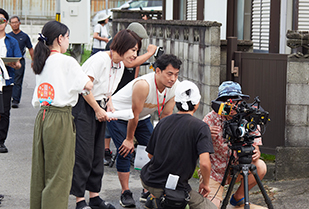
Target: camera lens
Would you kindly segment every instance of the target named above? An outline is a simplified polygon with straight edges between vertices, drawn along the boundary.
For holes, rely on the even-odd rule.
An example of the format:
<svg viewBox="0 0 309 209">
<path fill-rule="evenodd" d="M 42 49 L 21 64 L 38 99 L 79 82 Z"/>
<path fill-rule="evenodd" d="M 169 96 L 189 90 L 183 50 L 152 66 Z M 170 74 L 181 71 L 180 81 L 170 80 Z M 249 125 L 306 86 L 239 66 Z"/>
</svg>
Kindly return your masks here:
<svg viewBox="0 0 309 209">
<path fill-rule="evenodd" d="M 247 128 L 249 132 L 251 132 L 255 131 L 257 127 L 256 123 L 252 121 L 253 122 L 249 122 L 246 124 L 246 128 Z"/>
</svg>

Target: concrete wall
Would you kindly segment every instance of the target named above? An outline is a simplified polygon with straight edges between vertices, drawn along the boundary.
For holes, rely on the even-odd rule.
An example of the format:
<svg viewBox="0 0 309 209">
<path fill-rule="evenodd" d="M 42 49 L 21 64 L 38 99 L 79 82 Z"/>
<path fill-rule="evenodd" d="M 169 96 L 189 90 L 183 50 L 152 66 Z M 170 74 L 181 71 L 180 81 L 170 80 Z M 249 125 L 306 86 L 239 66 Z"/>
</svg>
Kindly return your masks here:
<svg viewBox="0 0 309 209">
<path fill-rule="evenodd" d="M 309 58 L 294 58 L 288 58 L 287 69 L 287 82 L 286 105 L 286 116 L 285 139 L 285 147 L 277 147 L 276 152 L 276 156 L 275 179 L 278 180 L 286 179 L 305 178 L 309 178 L 309 137 L 309 98 L 308 94 L 309 90 Z"/>
<path fill-rule="evenodd" d="M 182 60 L 183 64 L 180 70 L 179 79 L 180 81 L 186 79 L 194 82 L 200 89 L 202 97 L 199 109 L 195 116 L 201 119 L 211 110 L 211 101 L 217 97 L 218 87 L 220 84 L 220 61 L 221 57 L 220 40 L 220 28 L 221 24 L 216 22 L 202 21 L 182 21 L 150 20 L 146 21 L 140 20 L 139 22 L 144 25 L 149 35 L 149 40 L 143 40 L 143 47 L 141 53 L 144 53 L 149 43 L 164 47 L 166 53 L 175 55 Z M 138 20 L 122 19 L 115 19 L 113 22 L 113 29 L 114 33 L 125 28 L 133 21 L 137 21 Z M 140 74 L 144 74 L 151 71 L 148 67 L 144 67 L 140 70 Z M 149 61 L 154 62 L 153 57 Z"/>
<path fill-rule="evenodd" d="M 295 147 L 309 147 L 309 98 L 308 94 L 309 90 L 309 60 L 305 58 L 291 58 L 288 60 L 287 73 L 287 90 L 286 113 L 286 146 Z"/>
</svg>

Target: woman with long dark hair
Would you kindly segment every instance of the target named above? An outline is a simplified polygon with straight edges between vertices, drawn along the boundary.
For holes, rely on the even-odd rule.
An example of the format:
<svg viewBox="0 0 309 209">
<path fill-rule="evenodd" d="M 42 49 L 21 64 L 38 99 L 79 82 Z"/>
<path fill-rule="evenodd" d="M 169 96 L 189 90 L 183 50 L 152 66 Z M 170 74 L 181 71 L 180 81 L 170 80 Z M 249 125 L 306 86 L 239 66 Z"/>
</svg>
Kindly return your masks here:
<svg viewBox="0 0 309 209">
<path fill-rule="evenodd" d="M 75 127 L 72 115 L 72 107 L 77 103 L 78 95 L 85 89 L 90 91 L 93 85 L 90 79 L 82 70 L 79 64 L 74 58 L 64 55 L 69 45 L 69 30 L 67 26 L 57 21 L 50 21 L 44 25 L 42 31 L 39 35 L 38 42 L 34 51 L 33 70 L 36 75 L 36 85 L 32 101 L 33 107 L 41 107 L 37 115 L 34 128 L 33 145 L 32 166 L 30 200 L 30 209 L 50 209 L 54 208 L 61 209 L 66 209 L 68 206 L 68 200 L 72 177 L 74 164 L 75 138 Z"/>
</svg>

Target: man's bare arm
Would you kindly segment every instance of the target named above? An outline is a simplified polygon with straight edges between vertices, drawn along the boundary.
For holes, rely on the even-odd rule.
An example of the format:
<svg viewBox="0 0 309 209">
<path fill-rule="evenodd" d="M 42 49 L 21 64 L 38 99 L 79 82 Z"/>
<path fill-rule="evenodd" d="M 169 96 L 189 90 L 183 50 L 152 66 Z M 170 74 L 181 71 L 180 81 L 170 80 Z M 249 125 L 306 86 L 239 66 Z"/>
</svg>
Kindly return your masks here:
<svg viewBox="0 0 309 209">
<path fill-rule="evenodd" d="M 167 102 L 166 103 L 162 112 L 161 111 L 160 119 L 161 119 L 167 116 L 172 114 L 173 113 L 173 109 L 175 105 L 175 102 L 174 97 L 172 98 Z"/>
<path fill-rule="evenodd" d="M 209 182 L 211 169 L 211 165 L 209 153 L 203 153 L 199 155 L 200 163 L 200 169 L 203 180 L 204 181 L 200 183 L 199 188 L 199 193 L 203 195 L 205 197 L 207 197 L 210 192 Z"/>
<path fill-rule="evenodd" d="M 103 41 L 107 43 L 108 42 L 108 38 L 107 37 L 103 37 L 99 36 L 99 33 L 95 32 L 94 31 L 93 38 L 94 38 L 98 40 Z"/>
<path fill-rule="evenodd" d="M 132 93 L 132 109 L 134 116 L 134 118 L 128 121 L 127 130 L 127 134 L 126 138 L 123 142 L 119 149 L 119 153 L 125 157 L 134 150 L 134 145 L 133 140 L 135 131 L 138 123 L 139 117 L 139 115 L 143 109 L 145 101 L 148 95 L 149 91 L 149 87 L 148 83 L 144 80 L 141 80 L 136 82 L 133 86 Z"/>
</svg>

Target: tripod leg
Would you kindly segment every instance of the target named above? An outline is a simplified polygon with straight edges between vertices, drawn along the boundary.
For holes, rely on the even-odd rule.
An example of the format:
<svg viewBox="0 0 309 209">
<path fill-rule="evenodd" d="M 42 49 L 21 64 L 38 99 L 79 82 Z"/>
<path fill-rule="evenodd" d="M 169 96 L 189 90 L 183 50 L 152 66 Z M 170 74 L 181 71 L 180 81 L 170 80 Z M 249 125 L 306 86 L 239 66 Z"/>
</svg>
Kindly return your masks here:
<svg viewBox="0 0 309 209">
<path fill-rule="evenodd" d="M 229 185 L 228 190 L 224 199 L 222 203 L 221 209 L 226 209 L 228 202 L 232 192 L 234 186 L 238 175 L 239 174 L 239 170 L 238 172 L 237 167 L 236 169 L 234 166 L 233 171 L 232 179 Z"/>
<path fill-rule="evenodd" d="M 246 165 L 245 164 L 242 168 L 242 172 L 244 184 L 244 203 L 245 201 L 244 209 L 248 209 L 250 208 L 249 203 L 249 192 L 248 183 L 249 167 Z"/>
<path fill-rule="evenodd" d="M 273 209 L 273 206 L 271 201 L 264 187 L 263 186 L 263 185 L 257 173 L 257 170 L 255 165 L 251 165 L 250 170 L 252 174 L 253 174 L 258 185 L 261 191 L 264 198 L 265 202 L 267 205 L 269 209 Z"/>
</svg>

